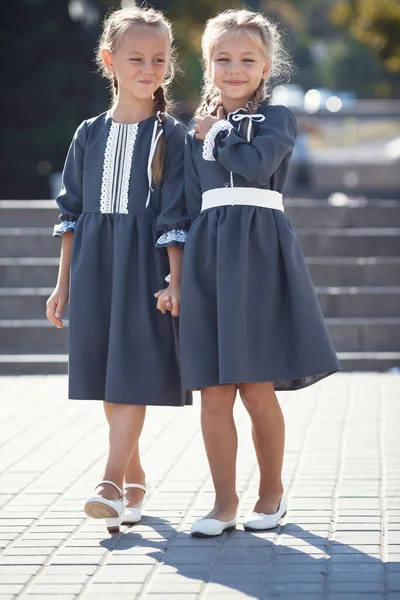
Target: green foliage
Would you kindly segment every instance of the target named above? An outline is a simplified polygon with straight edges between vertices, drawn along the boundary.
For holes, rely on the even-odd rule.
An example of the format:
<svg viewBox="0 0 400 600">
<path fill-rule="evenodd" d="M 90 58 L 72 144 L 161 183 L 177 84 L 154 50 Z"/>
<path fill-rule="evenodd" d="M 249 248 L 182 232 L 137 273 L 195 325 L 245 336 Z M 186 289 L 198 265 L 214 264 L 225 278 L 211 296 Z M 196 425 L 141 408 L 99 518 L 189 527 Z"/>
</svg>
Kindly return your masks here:
<svg viewBox="0 0 400 600">
<path fill-rule="evenodd" d="M 383 63 L 388 71 L 395 73 L 400 73 L 400 4 L 398 0 L 341 0 L 333 6 L 331 13 L 332 21 L 338 26 L 347 30 L 352 37 L 370 49 Z"/>
</svg>

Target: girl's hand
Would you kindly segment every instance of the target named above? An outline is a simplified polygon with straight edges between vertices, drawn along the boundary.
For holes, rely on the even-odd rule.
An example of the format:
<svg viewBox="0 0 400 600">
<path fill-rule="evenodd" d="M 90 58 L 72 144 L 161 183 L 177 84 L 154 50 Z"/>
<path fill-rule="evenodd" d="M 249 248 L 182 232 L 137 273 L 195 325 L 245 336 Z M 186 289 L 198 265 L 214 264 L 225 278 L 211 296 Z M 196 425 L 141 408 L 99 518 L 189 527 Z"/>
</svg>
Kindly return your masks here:
<svg viewBox="0 0 400 600">
<path fill-rule="evenodd" d="M 224 110 L 221 105 L 217 110 L 217 118 L 210 115 L 203 117 L 197 117 L 194 128 L 196 132 L 195 138 L 204 141 L 207 134 L 213 125 L 220 120 L 224 119 Z"/>
<path fill-rule="evenodd" d="M 157 300 L 157 309 L 161 311 L 164 315 L 168 311 L 170 311 L 172 315 L 178 317 L 180 313 L 180 285 L 169 285 L 167 289 L 160 290 L 154 295 Z"/>
<path fill-rule="evenodd" d="M 63 328 L 63 323 L 61 319 L 64 309 L 69 299 L 69 286 L 66 284 L 58 284 L 49 298 L 46 304 L 46 315 L 49 321 L 58 328 Z"/>
</svg>

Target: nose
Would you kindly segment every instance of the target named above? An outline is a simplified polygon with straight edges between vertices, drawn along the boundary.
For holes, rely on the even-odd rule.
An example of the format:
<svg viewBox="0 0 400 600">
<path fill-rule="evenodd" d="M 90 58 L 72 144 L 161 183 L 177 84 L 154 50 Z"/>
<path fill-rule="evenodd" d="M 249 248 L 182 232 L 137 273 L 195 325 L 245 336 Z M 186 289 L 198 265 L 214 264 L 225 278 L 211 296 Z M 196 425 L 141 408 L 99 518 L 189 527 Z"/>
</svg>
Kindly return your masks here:
<svg viewBox="0 0 400 600">
<path fill-rule="evenodd" d="M 151 61 L 147 62 L 143 62 L 142 67 L 142 72 L 145 73 L 149 73 L 153 72 L 153 66 Z"/>
<path fill-rule="evenodd" d="M 240 65 L 238 61 L 232 60 L 231 61 L 229 71 L 229 72 L 234 73 L 240 71 Z"/>
</svg>

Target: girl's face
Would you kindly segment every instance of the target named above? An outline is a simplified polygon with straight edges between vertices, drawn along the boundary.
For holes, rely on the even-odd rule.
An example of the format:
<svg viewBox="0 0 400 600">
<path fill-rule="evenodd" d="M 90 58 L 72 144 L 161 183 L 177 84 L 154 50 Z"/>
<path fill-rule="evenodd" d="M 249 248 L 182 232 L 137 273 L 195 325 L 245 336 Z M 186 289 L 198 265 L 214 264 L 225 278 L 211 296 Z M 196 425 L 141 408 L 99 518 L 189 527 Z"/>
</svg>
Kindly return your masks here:
<svg viewBox="0 0 400 600">
<path fill-rule="evenodd" d="M 233 34 L 224 34 L 213 47 L 209 65 L 207 65 L 208 73 L 216 87 L 220 90 L 222 102 L 226 99 L 238 101 L 240 105 L 244 104 L 251 98 L 258 87 L 262 79 L 266 79 L 271 69 L 271 61 L 267 60 L 261 47 L 243 30 Z"/>
<path fill-rule="evenodd" d="M 107 70 L 115 75 L 118 81 L 118 94 L 126 93 L 139 100 L 145 100 L 151 98 L 156 89 L 163 83 L 167 70 L 170 52 L 170 43 L 166 32 L 146 25 L 132 25 L 123 35 L 113 54 L 104 49 L 102 55 Z"/>
</svg>

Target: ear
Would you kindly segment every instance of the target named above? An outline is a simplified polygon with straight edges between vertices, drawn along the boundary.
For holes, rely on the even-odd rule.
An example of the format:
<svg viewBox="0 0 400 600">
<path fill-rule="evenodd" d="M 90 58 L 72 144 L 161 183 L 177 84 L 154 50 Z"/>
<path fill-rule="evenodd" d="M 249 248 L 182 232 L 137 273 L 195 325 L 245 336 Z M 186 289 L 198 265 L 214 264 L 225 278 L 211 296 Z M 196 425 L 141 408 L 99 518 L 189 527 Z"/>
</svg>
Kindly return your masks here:
<svg viewBox="0 0 400 600">
<path fill-rule="evenodd" d="M 270 59 L 267 61 L 266 61 L 262 76 L 263 79 L 267 79 L 271 71 L 272 65 L 272 60 Z"/>
<path fill-rule="evenodd" d="M 108 72 L 113 73 L 114 73 L 114 68 L 111 53 L 106 49 L 102 49 L 101 53 L 103 61 L 104 64 Z"/>
</svg>

